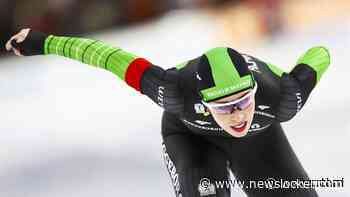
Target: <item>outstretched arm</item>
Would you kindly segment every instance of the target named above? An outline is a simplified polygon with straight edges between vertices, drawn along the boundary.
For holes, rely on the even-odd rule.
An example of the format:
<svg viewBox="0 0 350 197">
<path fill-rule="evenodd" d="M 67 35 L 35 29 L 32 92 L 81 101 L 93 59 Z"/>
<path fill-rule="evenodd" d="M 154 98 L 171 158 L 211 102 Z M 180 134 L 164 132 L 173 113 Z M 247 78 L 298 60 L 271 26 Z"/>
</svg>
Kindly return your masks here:
<svg viewBox="0 0 350 197">
<path fill-rule="evenodd" d="M 110 46 L 100 41 L 91 39 L 48 35 L 40 32 L 31 31 L 30 29 L 24 29 L 7 42 L 6 47 L 8 50 L 12 50 L 18 55 L 34 55 L 53 54 L 62 56 L 77 60 L 83 63 L 105 69 L 115 74 L 133 88 L 138 91 L 146 95 L 166 110 L 180 110 L 183 104 L 181 95 L 179 92 L 177 74 L 171 70 L 164 70 L 157 66 L 153 65 L 145 59 L 125 51 L 120 48 Z M 177 103 L 175 107 L 173 103 Z M 174 102 L 175 99 L 178 103 Z"/>
<path fill-rule="evenodd" d="M 126 52 L 119 48 L 110 46 L 100 41 L 96 40 L 73 37 L 66 37 L 49 35 L 39 32 L 27 30 L 23 36 L 27 37 L 23 41 L 18 43 L 14 40 L 10 41 L 11 46 L 15 48 L 21 54 L 26 56 L 29 55 L 45 55 L 52 54 L 62 56 L 79 61 L 83 63 L 108 70 L 115 74 L 129 85 L 138 91 L 140 91 L 140 81 L 144 72 L 151 67 L 151 63 L 144 59 L 130 53 Z"/>
<path fill-rule="evenodd" d="M 280 102 L 276 113 L 276 117 L 278 121 L 282 122 L 287 121 L 293 118 L 302 108 L 305 104 L 308 98 L 312 91 L 320 80 L 323 75 L 328 68 L 330 64 L 330 55 L 328 50 L 324 47 L 314 47 L 310 49 L 298 59 L 296 66 L 293 68 L 291 72 L 287 73 L 275 66 L 270 64 L 268 66 L 276 75 L 280 76 Z"/>
</svg>

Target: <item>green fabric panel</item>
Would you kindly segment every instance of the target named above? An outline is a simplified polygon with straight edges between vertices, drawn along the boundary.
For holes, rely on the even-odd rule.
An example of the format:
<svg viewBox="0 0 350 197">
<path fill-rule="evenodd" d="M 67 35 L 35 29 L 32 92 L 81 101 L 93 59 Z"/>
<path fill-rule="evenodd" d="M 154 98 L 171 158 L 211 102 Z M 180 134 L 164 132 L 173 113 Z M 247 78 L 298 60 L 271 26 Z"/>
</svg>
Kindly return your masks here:
<svg viewBox="0 0 350 197">
<path fill-rule="evenodd" d="M 98 67 L 103 68 L 112 72 L 122 79 L 124 80 L 127 69 L 131 62 L 138 58 L 137 56 L 127 52 L 123 51 L 122 49 L 110 46 L 102 42 L 96 40 L 81 38 L 66 37 L 62 37 L 54 36 L 50 35 L 45 41 L 44 50 L 45 54 L 54 54 L 67 57 L 72 59 L 77 60 L 90 65 Z"/>
<path fill-rule="evenodd" d="M 207 58 L 208 58 L 212 73 L 213 78 L 214 80 L 215 86 L 220 87 L 224 87 L 231 86 L 241 79 L 240 78 L 239 74 L 237 71 L 228 53 L 228 49 L 224 47 L 218 47 L 220 48 L 215 48 L 211 50 L 206 53 Z"/>
<path fill-rule="evenodd" d="M 106 68 L 106 62 L 109 55 L 109 54 L 113 52 L 113 50 L 116 50 L 113 47 L 105 45 L 104 44 L 100 50 L 100 53 L 96 53 L 92 56 L 98 56 L 93 58 L 96 59 L 96 65 L 99 65 L 97 66 L 105 69 L 109 69 L 108 64 Z"/>
<path fill-rule="evenodd" d="M 124 81 L 124 79 L 128 66 L 138 57 L 130 53 L 124 51 L 120 49 L 119 50 L 114 49 L 114 50 L 112 53 L 112 54 L 107 63 L 107 69 L 111 71 L 119 76 L 121 76 Z M 114 66 L 117 65 L 119 66 Z"/>
<path fill-rule="evenodd" d="M 178 70 L 182 69 L 183 68 L 187 65 L 188 61 L 187 61 L 185 62 L 184 62 L 175 66 L 177 69 Z"/>
<path fill-rule="evenodd" d="M 297 64 L 306 64 L 313 68 L 317 74 L 317 81 L 318 83 L 325 71 L 326 71 L 330 64 L 330 54 L 327 48 L 319 46 L 320 47 L 314 47 L 310 49 L 303 55 L 298 59 Z"/>
<path fill-rule="evenodd" d="M 44 44 L 44 54 L 49 54 L 48 50 L 48 46 L 51 41 L 52 40 L 54 36 L 51 35 L 47 37 Z"/>
<path fill-rule="evenodd" d="M 280 77 L 281 77 L 284 71 L 280 68 L 272 64 L 268 63 L 266 63 L 269 69 L 275 74 Z"/>
</svg>

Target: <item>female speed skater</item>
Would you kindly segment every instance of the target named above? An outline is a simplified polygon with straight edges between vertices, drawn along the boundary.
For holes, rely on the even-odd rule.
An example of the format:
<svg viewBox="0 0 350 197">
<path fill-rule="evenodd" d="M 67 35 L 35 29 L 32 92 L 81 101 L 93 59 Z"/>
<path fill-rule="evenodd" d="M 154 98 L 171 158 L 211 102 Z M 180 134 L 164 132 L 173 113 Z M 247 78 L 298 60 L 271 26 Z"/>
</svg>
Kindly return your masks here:
<svg viewBox="0 0 350 197">
<path fill-rule="evenodd" d="M 311 92 L 327 69 L 330 63 L 330 56 L 328 50 L 323 47 L 314 47 L 305 52 L 297 61 L 293 69 L 288 73 L 283 71 L 278 67 L 246 54 L 242 54 L 231 48 L 225 47 L 212 48 L 200 56 L 169 69 L 165 70 L 158 66 L 154 65 L 145 59 L 97 40 L 74 37 L 54 36 L 28 29 L 23 29 L 7 42 L 6 47 L 8 51 L 12 51 L 19 56 L 42 55 L 54 54 L 77 60 L 83 63 L 105 69 L 115 74 L 138 92 L 147 96 L 164 109 L 162 120 L 161 132 L 163 140 L 163 157 L 173 185 L 176 197 L 197 197 L 201 196 L 216 197 L 230 197 L 230 187 L 218 187 L 217 182 L 229 179 L 229 170 L 234 174 L 235 180 L 239 180 L 244 191 L 249 197 L 316 197 L 317 193 L 313 187 L 285 187 L 275 184 L 271 187 L 258 186 L 250 183 L 254 181 L 273 180 L 293 181 L 300 180 L 310 180 L 289 143 L 282 128 L 281 123 L 292 119 L 304 106 Z"/>
</svg>

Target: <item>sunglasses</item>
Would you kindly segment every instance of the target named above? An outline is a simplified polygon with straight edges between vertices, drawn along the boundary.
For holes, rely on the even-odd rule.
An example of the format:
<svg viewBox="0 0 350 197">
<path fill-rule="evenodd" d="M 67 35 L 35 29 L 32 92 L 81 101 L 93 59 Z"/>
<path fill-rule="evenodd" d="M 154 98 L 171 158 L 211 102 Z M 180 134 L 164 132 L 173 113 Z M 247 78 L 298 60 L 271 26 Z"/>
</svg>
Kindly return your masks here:
<svg viewBox="0 0 350 197">
<path fill-rule="evenodd" d="M 249 92 L 242 97 L 236 100 L 225 103 L 209 103 L 202 101 L 203 104 L 212 111 L 218 114 L 229 114 L 233 113 L 236 109 L 242 110 L 246 109 L 252 102 L 254 98 L 257 88 L 257 84 L 255 84 L 254 88 Z"/>
</svg>

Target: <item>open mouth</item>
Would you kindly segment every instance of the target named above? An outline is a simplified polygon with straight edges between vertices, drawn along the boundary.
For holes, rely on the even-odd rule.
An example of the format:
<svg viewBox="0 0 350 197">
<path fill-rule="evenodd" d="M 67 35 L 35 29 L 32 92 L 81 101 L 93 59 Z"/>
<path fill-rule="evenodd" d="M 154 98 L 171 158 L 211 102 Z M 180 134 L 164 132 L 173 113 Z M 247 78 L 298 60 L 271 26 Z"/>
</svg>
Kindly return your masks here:
<svg viewBox="0 0 350 197">
<path fill-rule="evenodd" d="M 233 126 L 231 126 L 231 130 L 232 129 L 237 132 L 243 132 L 245 129 L 247 125 L 247 121 L 245 121 L 237 125 Z"/>
</svg>

